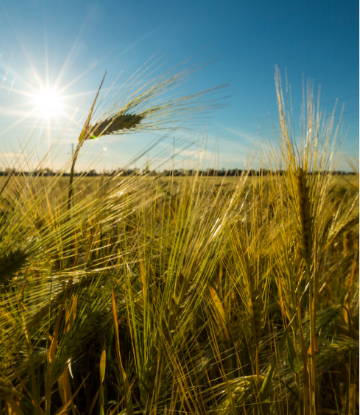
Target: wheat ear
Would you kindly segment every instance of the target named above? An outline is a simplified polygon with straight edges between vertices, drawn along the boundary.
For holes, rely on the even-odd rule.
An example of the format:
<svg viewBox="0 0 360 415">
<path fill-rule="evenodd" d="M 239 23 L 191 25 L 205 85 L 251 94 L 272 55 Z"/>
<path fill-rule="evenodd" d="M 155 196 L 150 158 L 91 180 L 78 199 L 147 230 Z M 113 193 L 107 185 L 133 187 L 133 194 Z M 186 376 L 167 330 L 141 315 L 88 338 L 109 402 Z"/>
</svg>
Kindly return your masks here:
<svg viewBox="0 0 360 415">
<path fill-rule="evenodd" d="M 312 231 L 313 225 L 311 216 L 311 212 L 309 196 L 309 186 L 307 186 L 307 173 L 299 166 L 297 176 L 297 187 L 298 195 L 299 209 L 301 232 L 300 236 L 301 244 L 300 252 L 303 258 L 309 269 L 310 269 L 311 258 L 312 250 Z"/>
<path fill-rule="evenodd" d="M 165 326 L 162 333 L 166 341 L 170 344 L 172 334 L 176 330 L 177 322 L 181 309 L 181 304 L 184 302 L 185 296 L 189 288 L 189 278 L 186 278 L 180 273 L 175 284 L 175 290 L 164 310 L 163 319 Z M 162 349 L 161 344 L 162 340 L 157 331 L 153 338 L 145 368 L 143 386 L 141 395 L 143 403 L 146 403 L 151 397 L 155 382 L 155 378 L 158 368 L 158 363 L 161 359 Z M 159 355 L 160 352 L 160 358 L 158 361 Z"/>
<path fill-rule="evenodd" d="M 115 134 L 123 130 L 133 128 L 137 126 L 145 116 L 141 114 L 126 114 L 121 113 L 106 119 L 102 121 L 96 123 L 89 128 L 89 132 L 84 139 L 94 139 L 103 135 L 108 135 Z"/>
</svg>

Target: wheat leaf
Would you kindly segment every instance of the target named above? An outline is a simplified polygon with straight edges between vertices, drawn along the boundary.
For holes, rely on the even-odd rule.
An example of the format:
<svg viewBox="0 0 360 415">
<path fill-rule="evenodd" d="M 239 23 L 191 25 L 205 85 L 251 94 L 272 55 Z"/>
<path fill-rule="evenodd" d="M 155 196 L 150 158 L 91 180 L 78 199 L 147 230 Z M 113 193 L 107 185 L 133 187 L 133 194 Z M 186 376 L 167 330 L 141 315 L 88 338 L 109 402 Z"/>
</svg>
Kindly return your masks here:
<svg viewBox="0 0 360 415">
<path fill-rule="evenodd" d="M 288 361 L 289 365 L 290 366 L 294 373 L 298 373 L 301 371 L 301 367 L 292 341 L 289 335 L 287 337 Z"/>
</svg>

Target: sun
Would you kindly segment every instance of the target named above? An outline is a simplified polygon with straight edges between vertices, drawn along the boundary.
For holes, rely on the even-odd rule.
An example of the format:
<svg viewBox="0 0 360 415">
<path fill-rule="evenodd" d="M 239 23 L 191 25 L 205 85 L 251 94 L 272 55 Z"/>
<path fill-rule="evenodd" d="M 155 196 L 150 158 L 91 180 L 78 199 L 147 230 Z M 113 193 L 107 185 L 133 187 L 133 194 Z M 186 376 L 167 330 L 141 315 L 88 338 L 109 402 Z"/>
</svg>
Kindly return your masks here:
<svg viewBox="0 0 360 415">
<path fill-rule="evenodd" d="M 62 111 L 63 107 L 63 99 L 61 95 L 58 91 L 51 89 L 44 89 L 40 91 L 35 96 L 35 103 L 36 109 L 39 113 L 39 117 L 45 117 L 49 119 L 56 118 L 59 116 Z"/>
</svg>

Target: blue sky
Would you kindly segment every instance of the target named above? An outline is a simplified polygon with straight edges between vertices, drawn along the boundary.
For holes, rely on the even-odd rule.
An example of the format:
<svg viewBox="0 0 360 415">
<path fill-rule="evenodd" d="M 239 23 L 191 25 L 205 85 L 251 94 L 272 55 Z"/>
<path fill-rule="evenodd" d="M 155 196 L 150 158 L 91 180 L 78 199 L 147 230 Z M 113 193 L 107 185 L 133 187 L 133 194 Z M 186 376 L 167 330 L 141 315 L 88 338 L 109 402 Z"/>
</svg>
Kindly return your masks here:
<svg viewBox="0 0 360 415">
<path fill-rule="evenodd" d="M 187 83 L 179 87 L 179 92 L 191 93 L 229 82 L 229 87 L 218 95 L 226 106 L 209 112 L 192 132 L 177 132 L 167 138 L 154 150 L 136 162 L 140 168 L 148 159 L 153 160 L 153 167 L 169 165 L 165 163 L 174 149 L 185 148 L 183 139 L 201 141 L 205 136 L 208 154 L 203 158 L 209 165 L 228 168 L 240 167 L 259 139 L 254 120 L 269 122 L 268 112 L 274 121 L 278 122 L 274 76 L 275 64 L 280 69 L 285 89 L 285 68 L 291 85 L 295 124 L 299 124 L 302 95 L 302 80 L 313 79 L 315 95 L 321 83 L 320 107 L 330 114 L 338 98 L 336 115 L 340 115 L 341 105 L 345 102 L 343 131 L 348 133 L 343 150 L 344 154 L 358 154 L 359 142 L 359 7 L 356 1 L 269 1 L 191 0 L 148 1 L 18 0 L 8 1 L 0 0 L 0 81 L 7 75 L 0 93 L 0 149 L 10 165 L 21 152 L 33 160 L 43 158 L 50 147 L 57 143 L 56 150 L 46 160 L 55 169 L 59 169 L 71 155 L 71 144 L 76 144 L 81 127 L 81 117 L 88 111 L 106 68 L 107 73 L 102 92 L 106 92 L 120 72 L 119 86 L 154 54 L 156 58 L 166 54 L 162 61 L 172 59 L 163 69 L 180 62 L 199 52 L 193 61 L 217 59 L 189 78 Z M 86 147 L 86 154 L 79 160 L 78 169 L 95 167 L 99 170 L 117 168 L 125 165 L 158 136 L 143 133 L 128 135 L 120 138 L 104 137 Z M 40 89 L 41 84 L 51 88 L 56 84 L 63 94 L 64 115 L 50 121 L 40 120 L 28 113 L 34 112 L 33 94 Z M 193 153 L 197 146 L 187 148 L 175 158 L 180 168 Z M 64 128 L 78 106 L 78 111 L 64 133 Z"/>
</svg>

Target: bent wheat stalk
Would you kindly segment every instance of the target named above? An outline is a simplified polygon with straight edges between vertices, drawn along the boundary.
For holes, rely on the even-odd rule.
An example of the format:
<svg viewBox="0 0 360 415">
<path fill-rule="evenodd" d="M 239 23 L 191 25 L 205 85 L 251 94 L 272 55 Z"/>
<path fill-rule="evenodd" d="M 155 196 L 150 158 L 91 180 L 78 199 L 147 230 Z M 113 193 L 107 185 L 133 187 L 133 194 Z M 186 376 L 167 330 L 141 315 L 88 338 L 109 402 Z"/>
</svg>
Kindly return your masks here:
<svg viewBox="0 0 360 415">
<path fill-rule="evenodd" d="M 165 128 L 166 124 L 177 122 L 186 115 L 191 115 L 196 111 L 203 112 L 213 107 L 208 101 L 204 102 L 199 102 L 198 97 L 226 86 L 222 85 L 193 94 L 174 98 L 171 96 L 161 100 L 160 96 L 177 87 L 186 77 L 200 69 L 200 67 L 188 67 L 172 75 L 173 69 L 158 76 L 154 79 L 139 87 L 137 91 L 130 93 L 124 104 L 117 100 L 106 112 L 103 118 L 91 125 L 91 117 L 106 75 L 105 73 L 81 133 L 78 140 L 78 144 L 73 156 L 70 175 L 68 195 L 68 212 L 71 208 L 73 189 L 73 182 L 75 166 L 81 147 L 85 141 L 98 138 L 104 136 L 124 133 L 124 131 L 157 130 Z"/>
</svg>

